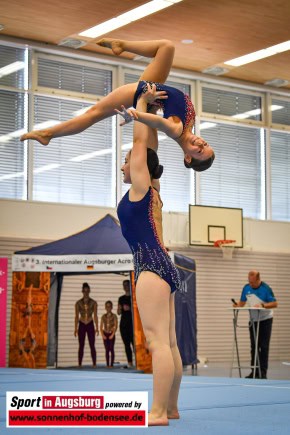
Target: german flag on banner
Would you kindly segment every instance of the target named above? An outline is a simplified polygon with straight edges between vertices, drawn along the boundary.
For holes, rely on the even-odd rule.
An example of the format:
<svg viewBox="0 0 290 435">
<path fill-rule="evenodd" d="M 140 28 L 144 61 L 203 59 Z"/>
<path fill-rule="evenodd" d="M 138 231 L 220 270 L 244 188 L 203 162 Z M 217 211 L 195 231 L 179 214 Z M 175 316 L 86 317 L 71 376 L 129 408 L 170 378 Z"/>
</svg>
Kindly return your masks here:
<svg viewBox="0 0 290 435">
<path fill-rule="evenodd" d="M 131 284 L 131 289 L 133 312 L 133 324 L 134 338 L 135 348 L 136 366 L 137 370 L 141 370 L 145 373 L 152 373 L 152 359 L 150 354 L 146 347 L 146 339 L 144 334 L 140 317 L 137 305 L 136 296 L 136 290 L 134 280 L 134 272 L 130 272 Z"/>
</svg>

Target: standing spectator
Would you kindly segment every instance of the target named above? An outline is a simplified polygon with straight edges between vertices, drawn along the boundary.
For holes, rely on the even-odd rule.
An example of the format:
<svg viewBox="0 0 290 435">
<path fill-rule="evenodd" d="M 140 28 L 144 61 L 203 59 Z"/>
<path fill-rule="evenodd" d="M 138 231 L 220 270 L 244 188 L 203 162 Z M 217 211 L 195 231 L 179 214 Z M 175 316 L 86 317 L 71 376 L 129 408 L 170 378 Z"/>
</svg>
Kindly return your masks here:
<svg viewBox="0 0 290 435">
<path fill-rule="evenodd" d="M 118 307 L 117 311 L 118 315 L 121 315 L 120 326 L 120 331 L 121 335 L 125 348 L 128 364 L 129 367 L 132 367 L 133 363 L 132 355 L 132 349 L 134 349 L 133 334 L 133 326 L 131 306 L 130 284 L 130 280 L 123 280 L 123 288 L 125 292 L 125 295 L 121 296 L 118 301 Z"/>
<path fill-rule="evenodd" d="M 115 335 L 117 328 L 118 324 L 118 320 L 116 314 L 112 313 L 113 305 L 111 301 L 107 301 L 105 304 L 106 313 L 101 318 L 100 330 L 103 340 L 106 352 L 106 362 L 108 368 L 112 368 L 114 363 L 114 358 L 115 354 L 114 353 Z M 111 365 L 110 362 L 110 353 L 111 355 Z"/>
<path fill-rule="evenodd" d="M 248 273 L 248 284 L 245 285 L 242 292 L 240 300 L 235 306 L 243 307 L 247 303 L 252 307 L 260 307 L 268 309 L 260 312 L 260 322 L 258 342 L 258 353 L 262 379 L 267 379 L 268 360 L 273 318 L 273 311 L 272 309 L 277 307 L 277 302 L 271 287 L 260 279 L 260 272 L 253 270 Z M 250 310 L 250 319 L 249 328 L 251 344 L 251 365 L 253 368 L 255 361 L 254 362 L 255 353 L 255 343 L 252 325 L 253 323 L 256 333 L 257 331 L 258 317 L 259 313 L 254 310 Z M 253 371 L 245 378 L 253 378 L 254 372 Z M 259 373 L 256 372 L 255 378 L 259 377 Z"/>
<path fill-rule="evenodd" d="M 93 367 L 96 367 L 96 359 L 95 338 L 95 334 L 99 335 L 98 323 L 97 310 L 97 302 L 89 297 L 90 289 L 89 283 L 84 282 L 82 288 L 83 298 L 77 301 L 75 305 L 75 333 L 74 331 L 75 338 L 78 334 L 79 344 L 78 359 L 79 367 L 82 367 L 82 362 L 84 350 L 85 340 L 86 334 L 87 334 L 89 342 L 93 364 Z"/>
</svg>

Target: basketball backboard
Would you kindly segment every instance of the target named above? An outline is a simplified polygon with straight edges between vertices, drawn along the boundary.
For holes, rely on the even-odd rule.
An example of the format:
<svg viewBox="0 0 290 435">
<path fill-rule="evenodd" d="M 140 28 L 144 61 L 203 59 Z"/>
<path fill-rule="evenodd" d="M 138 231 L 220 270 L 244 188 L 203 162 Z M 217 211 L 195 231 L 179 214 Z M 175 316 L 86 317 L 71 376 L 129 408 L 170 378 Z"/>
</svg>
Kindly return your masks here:
<svg viewBox="0 0 290 435">
<path fill-rule="evenodd" d="M 243 248 L 243 210 L 239 208 L 229 208 L 209 206 L 189 205 L 189 244 L 199 246 L 213 246 L 216 240 L 224 240 L 228 239 L 235 240 L 235 247 Z"/>
</svg>

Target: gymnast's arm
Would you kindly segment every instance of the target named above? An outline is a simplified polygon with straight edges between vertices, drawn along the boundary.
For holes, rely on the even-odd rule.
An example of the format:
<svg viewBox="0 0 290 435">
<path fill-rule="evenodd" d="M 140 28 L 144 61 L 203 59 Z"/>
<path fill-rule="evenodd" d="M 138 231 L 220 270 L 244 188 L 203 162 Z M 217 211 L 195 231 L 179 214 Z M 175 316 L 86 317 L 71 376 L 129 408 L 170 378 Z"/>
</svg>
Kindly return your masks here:
<svg viewBox="0 0 290 435">
<path fill-rule="evenodd" d="M 175 118 L 167 119 L 155 114 L 147 113 L 140 111 L 137 103 L 137 110 L 134 112 L 136 113 L 135 122 L 143 123 L 152 128 L 156 128 L 157 130 L 161 131 L 171 138 L 174 139 L 179 138 L 182 133 L 183 126 L 182 122 L 177 117 L 175 122 Z M 140 97 L 139 101 L 142 99 Z"/>
<path fill-rule="evenodd" d="M 142 199 L 147 192 L 151 183 L 150 175 L 148 170 L 147 163 L 147 148 L 151 139 L 157 137 L 152 131 L 152 129 L 145 124 L 141 123 L 134 122 L 133 133 L 133 147 L 131 152 L 130 161 L 130 173 L 132 185 L 132 194 L 136 195 L 135 200 Z M 138 111 L 142 112 L 143 110 L 147 110 L 147 103 L 143 98 L 139 98 L 137 105 Z"/>
</svg>

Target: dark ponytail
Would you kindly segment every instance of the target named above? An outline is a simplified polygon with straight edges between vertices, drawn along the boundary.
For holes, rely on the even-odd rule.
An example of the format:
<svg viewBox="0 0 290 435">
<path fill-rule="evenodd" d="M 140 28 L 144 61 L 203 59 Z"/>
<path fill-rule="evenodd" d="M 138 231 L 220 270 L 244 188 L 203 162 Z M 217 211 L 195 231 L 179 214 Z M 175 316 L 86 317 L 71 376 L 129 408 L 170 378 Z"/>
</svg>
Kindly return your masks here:
<svg viewBox="0 0 290 435">
<path fill-rule="evenodd" d="M 161 176 L 163 172 L 163 166 L 161 165 L 159 165 L 159 159 L 157 154 L 153 149 L 149 148 L 147 148 L 147 164 L 148 168 L 151 178 L 155 179 L 159 179 Z"/>
</svg>

